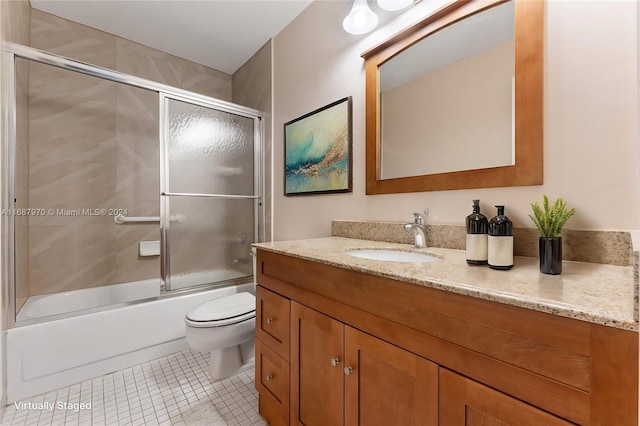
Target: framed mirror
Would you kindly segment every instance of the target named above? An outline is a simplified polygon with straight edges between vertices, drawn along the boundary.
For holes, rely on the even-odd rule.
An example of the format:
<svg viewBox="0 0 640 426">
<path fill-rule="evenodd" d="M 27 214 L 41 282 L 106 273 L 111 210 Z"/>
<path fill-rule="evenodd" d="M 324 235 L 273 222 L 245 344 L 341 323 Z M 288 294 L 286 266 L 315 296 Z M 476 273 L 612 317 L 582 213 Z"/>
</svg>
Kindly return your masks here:
<svg viewBox="0 0 640 426">
<path fill-rule="evenodd" d="M 542 70 L 543 58 L 543 0 L 457 0 L 436 11 L 428 17 L 362 54 L 366 68 L 366 194 L 379 194 L 492 187 L 536 185 L 543 182 Z"/>
</svg>

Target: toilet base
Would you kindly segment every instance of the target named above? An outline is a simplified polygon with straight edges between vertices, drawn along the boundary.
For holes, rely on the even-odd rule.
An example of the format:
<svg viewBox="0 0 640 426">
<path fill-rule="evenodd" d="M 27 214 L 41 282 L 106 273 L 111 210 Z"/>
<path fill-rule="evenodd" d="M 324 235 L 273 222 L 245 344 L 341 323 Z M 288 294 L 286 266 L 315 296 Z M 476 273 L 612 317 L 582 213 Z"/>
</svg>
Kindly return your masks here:
<svg viewBox="0 0 640 426">
<path fill-rule="evenodd" d="M 254 358 L 254 339 L 239 345 L 217 350 L 211 352 L 209 363 L 207 370 L 212 381 L 220 380 L 231 376 L 237 373 L 244 366 L 250 363 Z"/>
<path fill-rule="evenodd" d="M 208 368 L 208 372 L 212 380 L 215 381 L 229 377 L 234 373 L 242 366 L 240 350 L 240 346 L 233 346 L 233 347 L 216 350 L 211 352 Z"/>
</svg>

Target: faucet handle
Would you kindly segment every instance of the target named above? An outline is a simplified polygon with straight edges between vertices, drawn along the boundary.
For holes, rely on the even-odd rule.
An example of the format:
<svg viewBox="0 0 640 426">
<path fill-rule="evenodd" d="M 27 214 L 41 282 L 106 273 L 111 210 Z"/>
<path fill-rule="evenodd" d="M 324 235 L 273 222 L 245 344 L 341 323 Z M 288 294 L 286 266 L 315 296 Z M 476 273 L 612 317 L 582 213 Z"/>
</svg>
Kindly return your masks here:
<svg viewBox="0 0 640 426">
<path fill-rule="evenodd" d="M 414 217 L 414 223 L 421 225 L 425 224 L 424 223 L 424 215 L 423 215 L 420 213 L 415 212 L 413 213 Z"/>
</svg>

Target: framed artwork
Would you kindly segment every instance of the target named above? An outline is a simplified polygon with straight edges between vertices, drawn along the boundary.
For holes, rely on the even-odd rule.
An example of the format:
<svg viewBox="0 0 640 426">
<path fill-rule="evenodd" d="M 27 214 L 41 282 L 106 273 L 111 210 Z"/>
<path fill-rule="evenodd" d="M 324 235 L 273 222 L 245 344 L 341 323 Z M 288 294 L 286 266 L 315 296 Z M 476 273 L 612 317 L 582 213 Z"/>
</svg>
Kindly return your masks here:
<svg viewBox="0 0 640 426">
<path fill-rule="evenodd" d="M 298 195 L 352 192 L 352 97 L 346 97 L 309 113 L 284 124 L 284 149 L 285 155 L 284 192 L 286 196 Z"/>
</svg>

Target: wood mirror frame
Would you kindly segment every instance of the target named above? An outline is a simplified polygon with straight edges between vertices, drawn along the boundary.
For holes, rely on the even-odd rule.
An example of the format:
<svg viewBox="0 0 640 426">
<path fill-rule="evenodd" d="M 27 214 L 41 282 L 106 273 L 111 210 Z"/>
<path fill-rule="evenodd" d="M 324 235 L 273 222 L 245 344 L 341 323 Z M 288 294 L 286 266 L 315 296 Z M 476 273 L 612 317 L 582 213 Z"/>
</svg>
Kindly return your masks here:
<svg viewBox="0 0 640 426">
<path fill-rule="evenodd" d="M 543 18 L 544 0 L 514 0 L 515 92 L 515 165 L 387 179 L 380 179 L 380 123 L 379 67 L 415 43 L 428 36 L 467 17 L 507 1 L 505 0 L 456 0 L 361 55 L 365 59 L 366 97 L 366 195 L 462 189 L 538 185 L 543 184 Z"/>
</svg>

